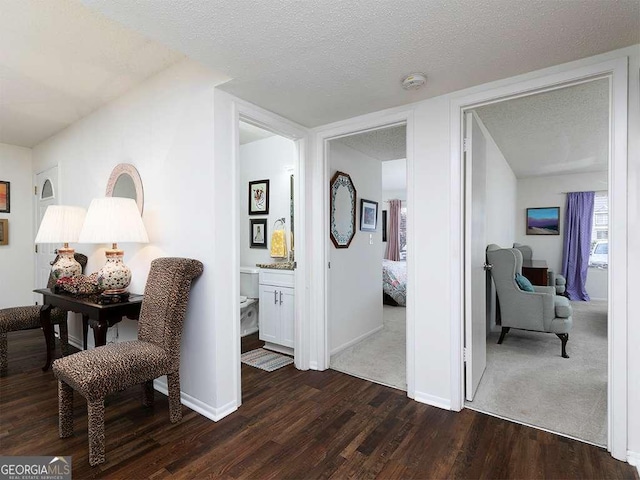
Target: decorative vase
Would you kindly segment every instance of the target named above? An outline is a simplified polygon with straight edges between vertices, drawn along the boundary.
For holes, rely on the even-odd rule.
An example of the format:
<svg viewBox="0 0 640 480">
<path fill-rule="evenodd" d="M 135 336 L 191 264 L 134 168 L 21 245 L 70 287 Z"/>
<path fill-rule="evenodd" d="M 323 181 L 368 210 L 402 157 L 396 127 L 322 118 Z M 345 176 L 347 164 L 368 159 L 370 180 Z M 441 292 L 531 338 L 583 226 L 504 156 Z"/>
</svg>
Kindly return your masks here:
<svg viewBox="0 0 640 480">
<path fill-rule="evenodd" d="M 105 265 L 99 270 L 97 279 L 99 288 L 107 295 L 124 293 L 131 281 L 131 270 L 123 263 L 123 250 L 115 249 L 109 249 L 105 253 L 107 259 Z"/>
<path fill-rule="evenodd" d="M 60 248 L 57 252 L 59 256 L 58 260 L 52 265 L 51 273 L 56 280 L 64 277 L 68 277 L 72 278 L 82 273 L 82 266 L 75 260 L 74 256 L 75 250 L 72 248 Z"/>
</svg>

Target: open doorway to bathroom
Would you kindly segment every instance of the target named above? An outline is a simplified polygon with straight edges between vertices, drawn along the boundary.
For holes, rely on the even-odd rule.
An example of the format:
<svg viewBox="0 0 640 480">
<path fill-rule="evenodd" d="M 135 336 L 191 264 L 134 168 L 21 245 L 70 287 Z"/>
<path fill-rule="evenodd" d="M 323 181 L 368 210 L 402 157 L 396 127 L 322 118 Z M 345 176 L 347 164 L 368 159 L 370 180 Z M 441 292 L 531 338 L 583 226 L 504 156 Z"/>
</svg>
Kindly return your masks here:
<svg viewBox="0 0 640 480">
<path fill-rule="evenodd" d="M 297 146 L 293 140 L 241 119 L 239 125 L 238 166 L 239 218 L 240 296 L 239 300 L 242 373 L 254 375 L 265 374 L 274 366 L 285 366 L 293 363 L 295 336 L 295 224 L 294 207 L 295 175 L 298 158 Z"/>
<path fill-rule="evenodd" d="M 330 265 L 328 287 L 328 334 L 330 358 L 330 368 L 352 375 L 402 390 L 407 390 L 406 363 L 406 314 L 407 268 L 407 197 L 406 124 L 397 124 L 335 139 L 328 141 L 328 161 L 330 177 L 335 178 L 330 191 L 330 214 L 331 234 L 335 239 L 329 247 Z"/>
</svg>

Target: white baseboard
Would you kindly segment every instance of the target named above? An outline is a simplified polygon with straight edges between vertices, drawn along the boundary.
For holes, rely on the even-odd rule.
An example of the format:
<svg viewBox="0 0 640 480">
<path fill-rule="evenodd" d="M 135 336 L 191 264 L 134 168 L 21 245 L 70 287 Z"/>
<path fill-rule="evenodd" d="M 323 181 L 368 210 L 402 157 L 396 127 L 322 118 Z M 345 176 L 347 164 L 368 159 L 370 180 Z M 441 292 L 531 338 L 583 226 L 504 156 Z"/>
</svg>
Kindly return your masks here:
<svg viewBox="0 0 640 480">
<path fill-rule="evenodd" d="M 79 350 L 83 350 L 84 348 L 83 344 L 83 340 L 78 338 L 74 336 L 69 335 L 68 340 L 71 345 L 79 349 Z"/>
<path fill-rule="evenodd" d="M 218 421 L 237 410 L 238 406 L 234 400 L 221 407 L 215 408 L 181 391 L 181 403 L 213 421 Z M 158 391 L 168 396 L 168 390 L 166 382 L 162 380 L 156 379 L 154 382 L 154 388 Z"/>
<path fill-rule="evenodd" d="M 309 365 L 309 369 L 312 370 L 318 370 L 318 362 L 316 361 L 310 361 Z"/>
<path fill-rule="evenodd" d="M 640 452 L 627 451 L 627 460 L 630 465 L 635 466 L 638 471 L 639 475 L 640 473 Z"/>
<path fill-rule="evenodd" d="M 414 391 L 414 400 L 418 402 L 426 404 L 443 409 L 447 410 L 451 410 L 451 403 L 449 399 L 444 398 L 428 394 L 422 392 Z"/>
<path fill-rule="evenodd" d="M 360 342 L 366 338 L 376 333 L 382 329 L 384 325 L 380 325 L 380 326 L 344 344 L 334 349 L 330 352 L 330 356 L 336 354 Z"/>
</svg>

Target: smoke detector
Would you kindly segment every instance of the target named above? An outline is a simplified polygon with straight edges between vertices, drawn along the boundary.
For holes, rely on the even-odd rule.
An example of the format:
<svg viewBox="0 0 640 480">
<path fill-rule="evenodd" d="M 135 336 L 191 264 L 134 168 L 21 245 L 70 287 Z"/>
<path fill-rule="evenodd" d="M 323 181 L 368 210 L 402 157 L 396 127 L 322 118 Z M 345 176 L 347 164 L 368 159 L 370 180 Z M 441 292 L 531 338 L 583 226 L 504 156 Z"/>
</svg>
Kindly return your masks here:
<svg viewBox="0 0 640 480">
<path fill-rule="evenodd" d="M 425 85 L 427 80 L 426 75 L 419 73 L 411 73 L 403 78 L 401 84 L 402 82 L 402 87 L 406 90 L 416 90 L 420 88 Z"/>
</svg>

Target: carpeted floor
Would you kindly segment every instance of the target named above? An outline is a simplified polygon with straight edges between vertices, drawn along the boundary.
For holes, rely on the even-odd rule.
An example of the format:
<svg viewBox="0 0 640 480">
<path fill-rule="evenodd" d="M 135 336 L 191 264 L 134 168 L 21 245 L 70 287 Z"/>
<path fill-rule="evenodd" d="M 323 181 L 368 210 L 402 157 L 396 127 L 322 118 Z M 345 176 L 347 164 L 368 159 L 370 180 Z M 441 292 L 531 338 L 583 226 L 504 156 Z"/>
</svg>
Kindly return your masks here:
<svg viewBox="0 0 640 480">
<path fill-rule="evenodd" d="M 383 329 L 360 342 L 332 356 L 330 360 L 330 368 L 347 374 L 406 391 L 406 309 L 402 307 L 395 307 L 384 305 L 383 318 Z"/>
<path fill-rule="evenodd" d="M 606 445 L 607 431 L 607 301 L 587 302 L 573 302 L 573 326 L 567 347 L 568 359 L 561 358 L 561 342 L 555 335 L 514 330 L 509 331 L 502 345 L 497 345 L 498 333 L 490 334 L 487 345 L 487 367 L 473 402 L 466 403 L 473 408 L 568 435 L 600 445 Z"/>
</svg>

